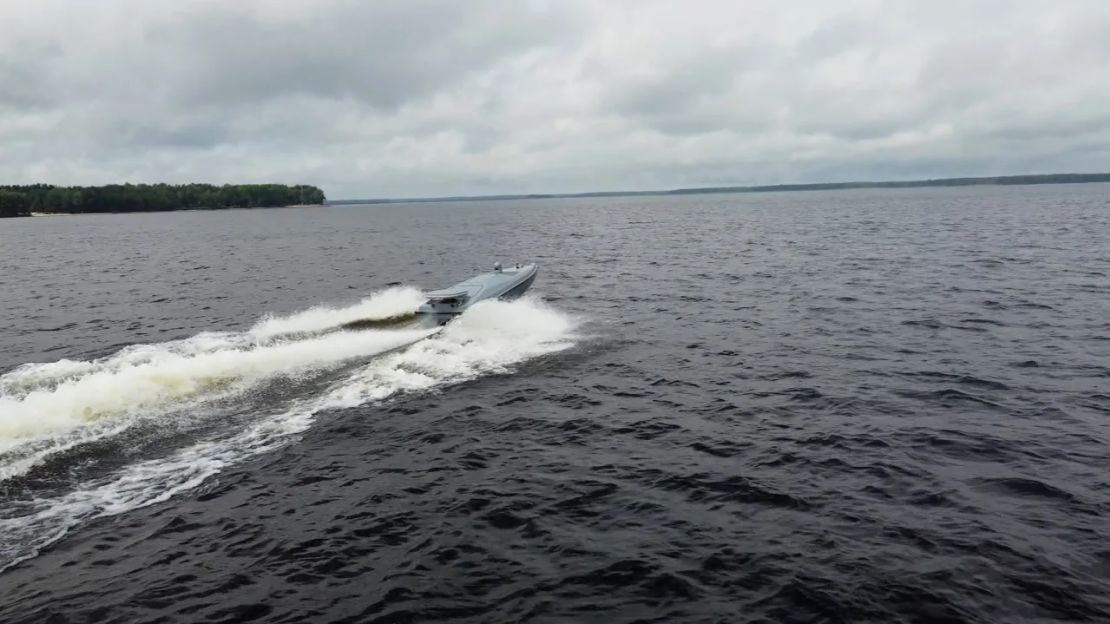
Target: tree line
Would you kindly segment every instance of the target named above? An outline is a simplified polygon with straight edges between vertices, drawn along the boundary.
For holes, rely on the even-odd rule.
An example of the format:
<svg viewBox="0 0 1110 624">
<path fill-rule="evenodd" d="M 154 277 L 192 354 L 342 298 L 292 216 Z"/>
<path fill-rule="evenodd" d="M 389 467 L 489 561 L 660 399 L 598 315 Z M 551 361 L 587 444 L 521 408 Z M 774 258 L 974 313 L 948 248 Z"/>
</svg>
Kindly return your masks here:
<svg viewBox="0 0 1110 624">
<path fill-rule="evenodd" d="M 321 189 L 307 185 L 252 184 L 218 186 L 209 184 L 131 184 L 82 187 L 78 186 L 64 187 L 42 184 L 29 185 L 0 185 L 0 217 L 25 216 L 33 212 L 82 213 L 127 212 L 266 207 L 324 203 L 325 195 Z"/>
</svg>

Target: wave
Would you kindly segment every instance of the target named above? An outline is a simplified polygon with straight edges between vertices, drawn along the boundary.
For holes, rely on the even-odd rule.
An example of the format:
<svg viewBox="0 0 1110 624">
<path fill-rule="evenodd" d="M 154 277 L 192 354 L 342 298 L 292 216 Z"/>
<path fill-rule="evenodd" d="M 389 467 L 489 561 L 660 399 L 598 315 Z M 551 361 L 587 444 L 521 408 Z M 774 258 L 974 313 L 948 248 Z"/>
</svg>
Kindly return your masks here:
<svg viewBox="0 0 1110 624">
<path fill-rule="evenodd" d="M 332 408 L 352 407 L 391 396 L 398 392 L 423 390 L 440 385 L 464 381 L 484 375 L 508 372 L 510 366 L 524 360 L 565 349 L 573 344 L 575 321 L 535 299 L 528 298 L 512 302 L 488 301 L 477 303 L 458 319 L 445 327 L 443 332 L 431 339 L 419 342 L 404 350 L 373 361 L 330 390 L 323 399 L 322 405 Z"/>
<path fill-rule="evenodd" d="M 182 419 L 218 419 L 224 412 L 213 405 L 245 398 L 269 380 L 314 379 L 318 382 L 308 394 L 251 408 L 254 417 L 160 457 L 131 462 L 108 474 L 83 480 L 64 493 L 10 502 L 0 509 L 0 570 L 29 557 L 89 518 L 115 514 L 162 501 L 196 487 L 227 466 L 280 445 L 309 428 L 320 412 L 372 403 L 405 392 L 424 391 L 490 374 L 507 373 L 519 362 L 566 349 L 574 343 L 575 320 L 534 299 L 480 302 L 443 329 L 341 331 L 300 339 L 280 338 L 325 330 L 373 314 L 392 314 L 403 294 L 394 290 L 379 293 L 349 308 L 316 308 L 290 316 L 266 318 L 244 333 L 206 333 L 181 341 L 130 347 L 98 361 L 24 365 L 0 378 L 0 482 L 26 474 L 44 461 L 128 430 L 176 428 Z"/>
<path fill-rule="evenodd" d="M 102 360 L 24 366 L 3 377 L 4 394 L 0 396 L 0 481 L 33 464 L 19 449 L 34 449 L 34 454 L 43 457 L 51 453 L 54 445 L 69 446 L 83 438 L 97 438 L 143 419 L 157 418 L 173 410 L 240 394 L 277 377 L 297 378 L 359 358 L 394 349 L 429 335 L 434 329 L 415 329 L 384 332 L 340 332 L 310 339 L 258 345 L 241 335 L 201 335 L 185 341 L 129 348 Z M 10 455 L 20 456 L 18 462 L 3 461 Z"/>
<path fill-rule="evenodd" d="M 289 336 L 297 336 L 324 331 L 362 321 L 391 319 L 411 314 L 425 299 L 421 290 L 409 287 L 398 287 L 384 290 L 364 299 L 357 304 L 341 308 L 326 306 L 318 306 L 289 316 L 281 317 L 266 316 L 247 332 L 257 340 L 264 341 Z"/>
</svg>

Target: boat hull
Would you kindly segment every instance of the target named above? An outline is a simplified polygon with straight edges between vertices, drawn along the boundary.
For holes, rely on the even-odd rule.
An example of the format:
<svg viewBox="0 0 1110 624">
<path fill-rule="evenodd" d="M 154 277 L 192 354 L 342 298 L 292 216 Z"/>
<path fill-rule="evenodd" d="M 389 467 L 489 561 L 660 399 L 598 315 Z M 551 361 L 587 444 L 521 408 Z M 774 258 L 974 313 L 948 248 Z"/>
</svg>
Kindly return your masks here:
<svg viewBox="0 0 1110 624">
<path fill-rule="evenodd" d="M 523 295 L 530 287 L 534 281 L 537 273 L 535 271 L 522 282 L 497 298 L 504 300 L 510 300 L 515 299 Z"/>
</svg>

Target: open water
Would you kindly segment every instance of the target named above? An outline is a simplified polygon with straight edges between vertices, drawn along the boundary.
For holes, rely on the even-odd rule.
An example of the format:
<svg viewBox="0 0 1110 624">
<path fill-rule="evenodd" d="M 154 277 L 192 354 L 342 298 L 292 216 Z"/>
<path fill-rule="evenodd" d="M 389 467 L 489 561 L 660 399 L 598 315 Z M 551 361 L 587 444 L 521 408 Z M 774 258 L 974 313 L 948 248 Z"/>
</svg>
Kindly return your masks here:
<svg viewBox="0 0 1110 624">
<path fill-rule="evenodd" d="M 0 622 L 1017 622 L 1110 621 L 1110 185 L 1045 186 L 442 203 L 13 219 L 0 224 Z M 445 287 L 497 261 L 538 260 L 542 269 L 529 298 L 477 306 L 444 330 L 336 329 L 348 321 L 390 317 L 420 302 L 419 288 Z"/>
</svg>

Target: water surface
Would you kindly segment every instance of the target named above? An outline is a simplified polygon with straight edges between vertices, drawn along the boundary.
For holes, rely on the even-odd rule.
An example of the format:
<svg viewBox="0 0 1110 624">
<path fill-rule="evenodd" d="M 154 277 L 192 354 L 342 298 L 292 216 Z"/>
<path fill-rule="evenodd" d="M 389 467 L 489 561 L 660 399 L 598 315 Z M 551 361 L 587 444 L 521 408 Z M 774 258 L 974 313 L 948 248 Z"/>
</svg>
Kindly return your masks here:
<svg viewBox="0 0 1110 624">
<path fill-rule="evenodd" d="M 360 206 L 302 209 L 81 216 L 0 221 L 0 621 L 68 621 L 579 622 L 994 622 L 1107 621 L 1110 613 L 1110 184 L 1026 187 L 891 190 Z M 415 287 L 444 287 L 495 261 L 538 260 L 542 269 L 530 299 L 479 307 L 435 336 L 406 330 L 333 331 L 346 320 L 390 315 L 420 299 Z"/>
</svg>

